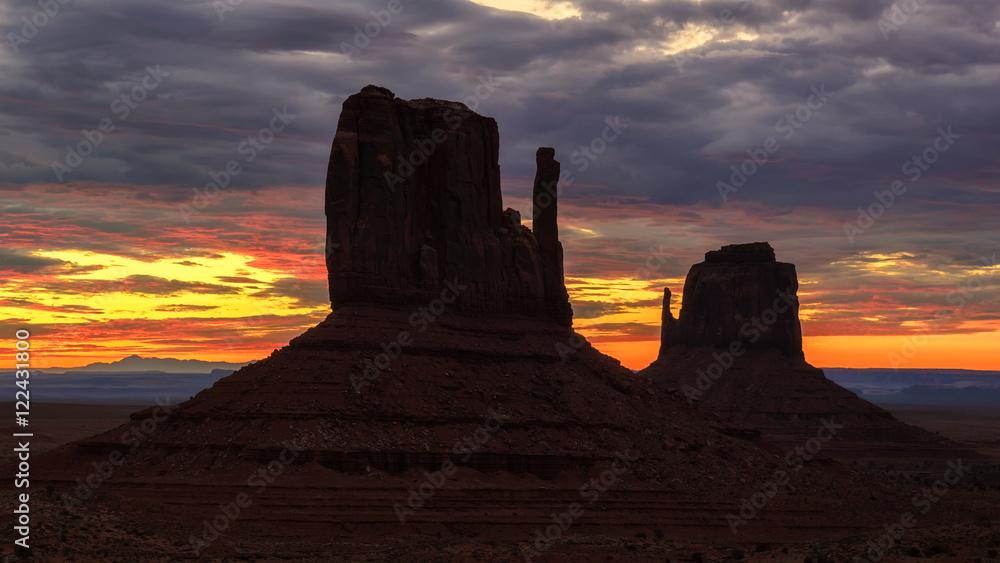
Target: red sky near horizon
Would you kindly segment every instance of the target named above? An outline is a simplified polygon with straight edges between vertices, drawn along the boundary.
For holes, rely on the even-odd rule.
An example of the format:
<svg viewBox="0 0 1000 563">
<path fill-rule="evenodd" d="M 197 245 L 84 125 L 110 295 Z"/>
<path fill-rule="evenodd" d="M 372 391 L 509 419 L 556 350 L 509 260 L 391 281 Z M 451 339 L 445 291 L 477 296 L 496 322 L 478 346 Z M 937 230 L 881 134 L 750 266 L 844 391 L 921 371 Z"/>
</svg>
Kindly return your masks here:
<svg viewBox="0 0 1000 563">
<path fill-rule="evenodd" d="M 229 194 L 213 203 L 227 212 L 214 216 L 211 205 L 188 224 L 178 218 L 175 204 L 120 205 L 111 217 L 88 222 L 89 213 L 104 213 L 129 192 L 86 186 L 85 190 L 43 186 L 20 206 L 8 206 L 1 223 L 7 247 L 38 248 L 6 256 L 12 271 L 3 282 L 0 329 L 11 334 L 19 327 L 31 329 L 35 367 L 73 367 L 97 361 L 113 361 L 131 355 L 242 362 L 264 357 L 325 317 L 329 311 L 323 254 L 325 222 L 322 212 L 322 189 L 288 188 Z M 785 233 L 815 226 L 820 214 L 803 208 L 792 215 L 764 218 L 769 211 L 755 204 L 738 204 L 714 212 L 712 222 L 697 218 L 690 207 L 649 206 L 654 212 L 631 218 L 633 208 L 604 197 L 598 202 L 567 198 L 560 203 L 561 236 L 565 248 L 567 285 L 575 311 L 574 327 L 596 347 L 634 370 L 647 366 L 657 355 L 663 286 L 672 289 L 672 314 L 677 317 L 686 270 L 707 251 L 727 243 L 766 239 L 772 242 L 779 260 L 794 262 L 810 248 Z M 806 359 L 819 367 L 884 367 L 1000 369 L 997 357 L 996 285 L 998 268 L 990 256 L 978 267 L 929 269 L 914 256 L 869 254 L 832 262 L 815 271 L 797 266 Z M 58 193 L 60 204 L 76 210 L 74 217 L 36 203 Z M 945 312 L 935 331 L 926 330 L 936 310 Z M 527 211 L 530 201 L 513 200 L 504 204 Z M 515 189 L 530 182 L 530 178 L 505 180 Z M 724 222 L 733 233 L 747 231 L 751 236 L 716 232 Z M 772 232 L 749 228 L 755 221 Z"/>
<path fill-rule="evenodd" d="M 504 204 L 528 216 L 536 147 L 551 146 L 574 181 L 561 183 L 559 222 L 575 328 L 599 349 L 637 370 L 657 355 L 663 287 L 671 288 L 675 317 L 688 268 L 725 244 L 769 241 L 780 261 L 796 264 L 806 360 L 819 367 L 959 368 L 1000 370 L 1000 288 L 997 167 L 1000 84 L 1000 6 L 995 3 L 927 3 L 901 28 L 884 37 L 877 22 L 890 10 L 884 3 L 755 1 L 737 9 L 699 0 L 592 2 L 533 0 L 461 0 L 408 6 L 362 49 L 343 49 L 371 19 L 370 0 L 246 2 L 221 16 L 209 1 L 175 3 L 155 0 L 130 5 L 125 26 L 100 4 L 72 4 L 73 16 L 54 18 L 28 42 L 0 53 L 0 335 L 30 328 L 35 367 L 71 367 L 134 355 L 242 362 L 264 357 L 329 314 L 324 253 L 323 183 L 342 101 L 369 83 L 387 87 L 404 100 L 428 97 L 461 101 L 498 123 Z M 186 222 L 178 207 L 194 205 L 207 181 L 280 114 L 290 120 L 247 160 L 239 176 Z M 906 186 L 861 234 L 844 233 L 901 178 Z M 38 10 L 32 2 L 6 6 L 4 21 L 17 22 Z M 69 167 L 71 148 L 84 146 L 95 138 L 92 154 Z M 735 167 L 751 166 L 757 172 L 740 184 Z M 116 130 L 98 137 L 95 128 L 106 119 Z M 608 123 L 619 123 L 614 141 L 605 140 Z M 723 198 L 720 181 L 741 185 Z"/>
</svg>

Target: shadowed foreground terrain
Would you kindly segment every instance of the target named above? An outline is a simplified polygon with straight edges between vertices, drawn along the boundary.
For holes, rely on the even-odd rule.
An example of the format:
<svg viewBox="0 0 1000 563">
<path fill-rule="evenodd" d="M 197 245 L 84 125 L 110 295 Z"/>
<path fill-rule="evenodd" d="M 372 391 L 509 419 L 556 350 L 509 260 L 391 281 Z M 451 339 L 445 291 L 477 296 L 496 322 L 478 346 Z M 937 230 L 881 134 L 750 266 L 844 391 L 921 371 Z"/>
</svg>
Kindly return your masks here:
<svg viewBox="0 0 1000 563">
<path fill-rule="evenodd" d="M 35 554 L 53 554 L 37 559 L 47 561 L 86 561 L 105 556 L 110 560 L 172 561 L 184 553 L 176 538 L 182 527 L 166 527 L 148 512 L 145 502 L 126 501 L 105 489 L 98 489 L 91 501 L 76 508 L 68 519 L 58 489 L 40 489 L 32 496 L 36 520 L 42 524 Z M 742 549 L 749 561 L 785 561 L 801 563 L 805 557 L 827 555 L 837 561 L 851 561 L 855 555 L 863 554 L 869 539 L 877 539 L 873 533 L 826 540 L 790 539 L 786 541 L 758 540 L 731 535 L 712 543 L 674 537 L 657 538 L 655 530 L 663 527 L 654 519 L 623 528 L 621 536 L 568 534 L 539 561 L 605 561 L 605 554 L 615 554 L 617 561 L 639 561 L 688 560 L 693 553 L 702 553 L 706 561 L 730 559 L 733 549 Z M 303 556 L 305 560 L 402 561 L 508 561 L 516 559 L 529 539 L 444 539 L 433 533 L 410 541 L 403 537 L 372 537 L 359 546 L 349 541 L 330 542 L 329 547 L 342 555 Z M 1000 479 L 993 478 L 990 491 L 961 486 L 947 494 L 956 498 L 953 504 L 936 505 L 930 517 L 939 512 L 945 516 L 933 518 L 942 525 L 909 531 L 885 561 L 918 561 L 902 554 L 915 547 L 923 551 L 945 544 L 957 553 L 933 557 L 937 561 L 990 561 L 987 552 L 1000 546 L 1000 525 L 983 523 L 948 526 L 947 507 L 1000 501 Z M 903 406 L 893 414 L 908 422 L 932 428 L 957 441 L 977 443 L 980 436 L 996 434 L 982 427 L 986 413 L 970 413 L 961 408 Z M 72 420 L 75 426 L 97 430 L 111 429 L 127 418 L 122 406 L 81 405 L 68 409 L 73 419 L 63 419 L 59 411 L 67 405 L 33 404 L 39 414 L 36 424 L 45 434 L 60 426 L 63 420 Z M 284 547 L 237 530 L 238 521 L 232 530 L 236 537 L 223 540 L 244 560 L 268 560 L 267 554 L 282 555 Z M 913 508 L 907 495 L 897 500 L 901 511 Z M 872 470 L 884 476 L 890 474 L 883 466 Z M 149 504 L 156 508 L 156 492 Z M 94 543 L 95 529 L 102 532 Z M 602 511 L 615 504 L 599 506 Z M 996 459 L 993 473 L 1000 467 Z"/>
</svg>

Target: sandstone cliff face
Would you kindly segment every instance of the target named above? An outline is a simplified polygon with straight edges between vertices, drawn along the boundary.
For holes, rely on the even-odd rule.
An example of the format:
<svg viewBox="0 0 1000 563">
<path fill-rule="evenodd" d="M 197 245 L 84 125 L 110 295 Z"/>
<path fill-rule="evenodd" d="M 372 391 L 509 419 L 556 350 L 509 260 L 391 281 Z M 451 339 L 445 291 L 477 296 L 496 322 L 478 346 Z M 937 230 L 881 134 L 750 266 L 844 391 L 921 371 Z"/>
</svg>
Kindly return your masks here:
<svg viewBox="0 0 1000 563">
<path fill-rule="evenodd" d="M 679 318 L 674 322 L 669 310 L 669 289 L 665 294 L 660 354 L 676 344 L 728 347 L 737 340 L 744 346 L 757 349 L 776 348 L 790 355 L 802 356 L 802 335 L 798 317 L 797 280 L 794 264 L 776 262 L 773 248 L 766 242 L 723 246 L 721 250 L 707 252 L 703 263 L 693 265 L 686 279 Z"/>
<path fill-rule="evenodd" d="M 429 99 L 403 101 L 384 88 L 369 86 L 345 101 L 333 144 L 326 183 L 326 210 L 329 240 L 336 245 L 327 252 L 331 303 L 335 309 L 347 303 L 424 304 L 439 297 L 448 284 L 469 286 L 459 293 L 454 309 L 473 314 L 513 314 L 550 317 L 566 327 L 571 325 L 572 314 L 562 276 L 562 252 L 556 225 L 555 185 L 560 170 L 552 149 L 539 149 L 536 192 L 542 183 L 549 189 L 551 202 L 536 225 L 535 233 L 520 224 L 520 215 L 512 209 L 502 210 L 498 157 L 499 137 L 495 120 L 476 114 L 460 103 Z"/>
</svg>

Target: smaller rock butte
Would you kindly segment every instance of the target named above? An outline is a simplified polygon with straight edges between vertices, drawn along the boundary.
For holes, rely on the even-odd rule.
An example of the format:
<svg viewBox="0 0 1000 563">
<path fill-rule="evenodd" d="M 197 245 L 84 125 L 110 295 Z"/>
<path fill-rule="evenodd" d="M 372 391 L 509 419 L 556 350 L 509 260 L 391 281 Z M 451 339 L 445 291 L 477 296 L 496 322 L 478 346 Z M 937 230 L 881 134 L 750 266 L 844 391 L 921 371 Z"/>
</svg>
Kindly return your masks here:
<svg viewBox="0 0 1000 563">
<path fill-rule="evenodd" d="M 330 295 L 334 310 L 348 303 L 425 304 L 438 297 L 450 284 L 471 286 L 459 293 L 453 310 L 479 315 L 513 314 L 534 317 L 546 316 L 567 327 L 572 325 L 572 311 L 563 280 L 562 251 L 557 225 L 557 185 L 560 167 L 552 148 L 541 147 L 536 154 L 537 172 L 534 186 L 535 232 L 520 224 L 520 214 L 512 209 L 502 210 L 498 157 L 499 135 L 496 120 L 474 113 L 461 103 L 431 99 L 403 101 L 387 89 L 370 85 L 344 102 L 330 158 L 326 186 L 326 214 L 328 218 L 328 268 Z"/>
<path fill-rule="evenodd" d="M 660 351 L 657 360 L 639 373 L 662 387 L 679 391 L 705 408 L 736 423 L 759 430 L 762 438 L 783 448 L 796 448 L 815 436 L 826 419 L 843 425 L 834 439 L 823 445 L 822 454 L 841 459 L 981 459 L 981 455 L 918 427 L 904 424 L 885 410 L 862 399 L 826 378 L 823 371 L 805 362 L 798 311 L 797 280 L 794 264 L 777 262 L 773 248 L 766 242 L 722 246 L 721 250 L 706 252 L 705 261 L 692 266 L 685 281 L 681 310 L 677 320 L 670 314 L 670 289 L 664 290 Z"/>
<path fill-rule="evenodd" d="M 703 263 L 693 265 L 685 281 L 681 311 L 675 321 L 670 312 L 670 290 L 665 288 L 660 353 L 677 344 L 726 347 L 738 341 L 751 348 L 776 348 L 789 355 L 802 356 L 802 335 L 798 317 L 797 278 L 794 264 L 776 262 L 774 249 L 766 242 L 722 246 L 720 250 L 707 252 Z"/>
</svg>

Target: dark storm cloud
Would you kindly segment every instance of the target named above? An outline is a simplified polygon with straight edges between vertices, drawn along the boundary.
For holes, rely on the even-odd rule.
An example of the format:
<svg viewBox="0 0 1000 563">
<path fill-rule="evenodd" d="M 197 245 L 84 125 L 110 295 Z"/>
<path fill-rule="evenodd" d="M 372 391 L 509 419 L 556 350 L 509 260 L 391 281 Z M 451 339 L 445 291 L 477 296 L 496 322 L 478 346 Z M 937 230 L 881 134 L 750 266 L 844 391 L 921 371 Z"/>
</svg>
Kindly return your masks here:
<svg viewBox="0 0 1000 563">
<path fill-rule="evenodd" d="M 199 282 L 192 282 L 144 274 L 126 275 L 116 280 L 92 279 L 76 279 L 41 282 L 35 287 L 47 293 L 73 295 L 121 292 L 160 296 L 170 296 L 189 293 L 197 294 L 220 295 L 240 294 L 242 290 L 238 287 Z"/>
<path fill-rule="evenodd" d="M 6 249 L 0 248 L 0 270 L 8 273 L 13 272 L 24 274 L 33 273 L 44 269 L 67 264 L 67 262 L 63 260 L 35 255 L 26 251 L 15 249 Z"/>
<path fill-rule="evenodd" d="M 281 278 L 272 283 L 265 289 L 252 293 L 252 297 L 267 298 L 281 298 L 285 297 L 293 299 L 297 307 L 316 307 L 325 305 L 329 303 L 329 294 L 326 279 L 318 279 Z"/>
<path fill-rule="evenodd" d="M 573 300 L 573 315 L 575 319 L 589 319 L 611 314 L 632 312 L 639 308 L 646 307 L 658 307 L 662 305 L 662 300 L 654 299 L 649 299 L 645 300 L 623 301 L 609 302 L 582 300 Z M 588 286 L 588 289 L 593 290 L 593 286 Z"/>
<path fill-rule="evenodd" d="M 10 154 L 34 162 L 57 160 L 66 144 L 81 141 L 81 128 L 94 128 L 114 100 L 139 83 L 148 65 L 160 65 L 170 75 L 69 178 L 151 184 L 203 184 L 206 173 L 234 158 L 239 140 L 267 125 L 270 109 L 285 106 L 303 116 L 240 177 L 235 188 L 268 186 L 277 181 L 318 185 L 340 101 L 368 81 L 385 84 L 404 97 L 464 97 L 476 87 L 478 74 L 493 74 L 504 86 L 480 108 L 500 120 L 513 174 L 530 172 L 529 150 L 544 139 L 558 150 L 577 177 L 616 191 L 648 194 L 663 202 L 717 201 L 715 181 L 728 178 L 727 168 L 775 132 L 773 123 L 806 101 L 810 86 L 824 84 L 837 95 L 783 146 L 783 150 L 735 196 L 759 201 L 855 207 L 845 196 L 861 196 L 891 179 L 907 156 L 929 143 L 937 127 L 955 123 L 965 145 L 934 168 L 937 175 L 981 169 L 996 141 L 981 135 L 999 123 L 989 100 L 998 87 L 986 74 L 999 60 L 995 5 L 928 2 L 886 41 L 875 22 L 887 12 L 888 2 L 753 2 L 740 11 L 741 2 L 581 2 L 582 18 L 549 23 L 525 14 L 499 11 L 459 1 L 403 3 L 403 10 L 347 64 L 340 45 L 351 42 L 381 3 L 241 4 L 219 19 L 211 3 L 73 5 L 4 64 L 15 73 L 0 102 L 12 132 L 37 136 L 38 154 Z M 676 40 L 685 26 L 706 25 L 728 38 L 739 29 L 761 35 L 751 42 L 711 42 L 694 50 L 681 71 L 672 56 L 622 58 L 621 51 Z M 632 127 L 585 171 L 568 159 L 602 132 L 607 115 L 623 115 Z M 51 170 L 37 168 L 20 182 L 52 180 Z M 719 14 L 731 9 L 734 23 L 724 24 Z M 806 195 L 799 187 L 807 181 L 816 188 Z"/>
<path fill-rule="evenodd" d="M 633 336 L 658 336 L 660 333 L 660 326 L 653 326 L 635 322 L 609 322 L 607 323 L 585 324 L 580 327 L 594 332 L 600 335 L 613 334 L 617 334 Z"/>
<path fill-rule="evenodd" d="M 28 299 L 10 298 L 0 300 L 0 306 L 5 306 L 16 307 L 27 310 L 34 310 L 73 314 L 90 314 L 103 312 L 101 309 L 83 305 L 47 305 Z"/>
</svg>

